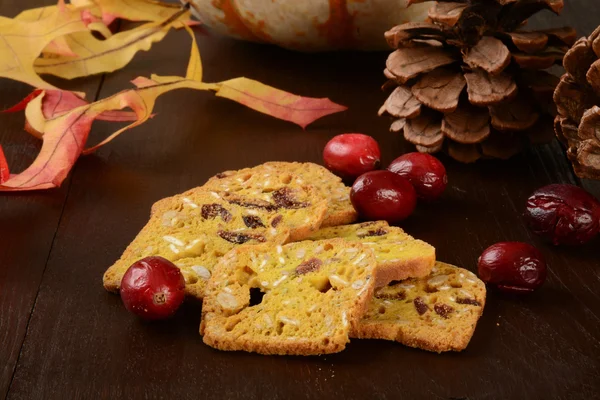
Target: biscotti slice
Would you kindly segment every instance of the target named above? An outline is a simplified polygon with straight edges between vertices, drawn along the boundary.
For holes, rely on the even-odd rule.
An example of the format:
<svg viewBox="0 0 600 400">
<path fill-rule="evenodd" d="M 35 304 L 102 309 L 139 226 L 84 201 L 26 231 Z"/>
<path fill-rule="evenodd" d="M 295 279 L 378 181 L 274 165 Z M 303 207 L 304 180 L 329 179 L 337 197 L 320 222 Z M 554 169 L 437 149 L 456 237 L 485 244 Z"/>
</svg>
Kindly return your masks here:
<svg viewBox="0 0 600 400">
<path fill-rule="evenodd" d="M 205 286 L 219 258 L 235 247 L 244 244 L 260 244 L 264 243 L 283 244 L 290 240 L 298 240 L 306 237 L 319 228 L 326 209 L 326 203 L 309 187 L 285 187 L 275 190 L 250 196 L 197 189 L 159 201 L 152 208 L 150 220 L 128 247 L 120 259 L 105 272 L 104 285 L 107 290 L 117 291 L 123 276 L 130 265 L 141 258 L 148 256 L 161 256 L 171 261 L 181 269 L 186 282 L 186 294 L 201 299 L 204 295 Z"/>
<path fill-rule="evenodd" d="M 322 166 L 312 163 L 284 162 L 268 162 L 258 166 L 234 171 L 227 171 L 216 175 L 207 182 L 203 187 L 225 191 L 237 191 L 247 188 L 265 188 L 284 185 L 294 186 L 311 184 L 321 196 L 328 201 L 327 210 L 322 226 L 333 226 L 351 223 L 357 220 L 357 214 L 350 201 L 350 188 L 344 185 L 341 179 Z"/>
<path fill-rule="evenodd" d="M 309 237 L 310 240 L 318 240 L 339 237 L 351 241 L 357 241 L 373 249 L 378 263 L 376 274 L 376 286 L 380 287 L 386 285 L 392 281 L 402 280 L 412 277 L 423 277 L 429 274 L 435 262 L 435 248 L 424 241 L 418 240 L 405 233 L 401 228 L 391 227 L 384 221 L 377 221 L 358 224 L 325 228 L 319 230 Z"/>
<path fill-rule="evenodd" d="M 352 337 L 364 339 L 383 339 L 396 341 L 405 345 L 435 352 L 460 351 L 466 348 L 474 332 L 478 320 L 482 314 L 486 298 L 486 285 L 470 271 L 437 261 L 430 276 L 423 278 L 414 278 L 392 284 L 377 290 L 367 312 L 356 329 L 352 333 Z"/>
<path fill-rule="evenodd" d="M 240 350 L 265 354 L 292 355 L 313 355 L 333 353 L 343 350 L 349 339 L 351 328 L 355 327 L 365 312 L 375 289 L 372 277 L 376 262 L 373 252 L 359 243 L 350 243 L 340 239 L 317 241 L 307 241 L 292 243 L 282 246 L 257 246 L 239 247 L 229 253 L 220 261 L 209 283 L 203 305 L 201 331 L 205 343 L 220 350 Z"/>
</svg>

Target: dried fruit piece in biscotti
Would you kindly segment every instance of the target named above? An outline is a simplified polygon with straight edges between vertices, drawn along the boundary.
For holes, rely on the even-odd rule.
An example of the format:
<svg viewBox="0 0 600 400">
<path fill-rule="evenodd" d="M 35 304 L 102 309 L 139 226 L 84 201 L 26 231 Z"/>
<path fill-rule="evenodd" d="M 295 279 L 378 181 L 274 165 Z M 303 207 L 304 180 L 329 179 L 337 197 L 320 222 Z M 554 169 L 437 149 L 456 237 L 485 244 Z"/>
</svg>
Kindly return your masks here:
<svg viewBox="0 0 600 400">
<path fill-rule="evenodd" d="M 333 226 L 351 223 L 356 220 L 357 215 L 350 201 L 350 188 L 344 185 L 341 179 L 322 166 L 312 163 L 284 162 L 268 162 L 258 166 L 239 170 L 222 172 L 210 179 L 204 186 L 206 188 L 234 192 L 244 192 L 248 190 L 262 189 L 284 185 L 292 186 L 312 185 L 320 196 L 328 201 L 327 210 L 322 226 Z"/>
<path fill-rule="evenodd" d="M 393 283 L 376 291 L 368 310 L 358 326 L 352 333 L 352 337 L 364 339 L 383 339 L 396 341 L 408 346 L 436 352 L 452 351 L 460 351 L 466 348 L 474 332 L 478 320 L 482 314 L 486 298 L 486 285 L 470 271 L 437 261 L 431 275 L 424 278 L 415 278 Z"/>
<path fill-rule="evenodd" d="M 401 280 L 413 277 L 423 277 L 429 274 L 435 262 L 435 248 L 425 242 L 415 239 L 404 232 L 401 228 L 391 227 L 384 221 L 377 221 L 358 224 L 325 228 L 319 230 L 309 237 L 310 240 L 317 240 L 338 237 L 351 241 L 358 241 L 374 250 L 378 264 L 376 272 L 376 287 L 387 285 L 391 281 Z"/>
<path fill-rule="evenodd" d="M 201 331 L 205 343 L 220 350 L 242 350 L 264 354 L 295 355 L 313 355 L 339 352 L 345 348 L 352 327 L 356 325 L 365 312 L 374 289 L 373 273 L 376 263 L 373 253 L 359 243 L 350 243 L 340 239 L 322 241 L 307 241 L 292 243 L 282 246 L 261 246 L 239 247 L 229 253 L 220 261 L 208 285 L 203 305 Z"/>
<path fill-rule="evenodd" d="M 205 286 L 219 258 L 235 247 L 246 244 L 260 244 L 264 243 L 283 244 L 290 240 L 298 240 L 306 237 L 318 228 L 325 212 L 326 204 L 310 187 L 284 187 L 251 196 L 194 189 L 183 194 L 161 200 L 152 207 L 150 220 L 128 247 L 120 259 L 105 272 L 104 279 L 105 288 L 112 291 L 117 291 L 124 273 L 132 263 L 145 256 L 161 256 L 173 262 L 181 270 L 186 282 L 186 294 L 201 299 L 204 295 Z"/>
</svg>

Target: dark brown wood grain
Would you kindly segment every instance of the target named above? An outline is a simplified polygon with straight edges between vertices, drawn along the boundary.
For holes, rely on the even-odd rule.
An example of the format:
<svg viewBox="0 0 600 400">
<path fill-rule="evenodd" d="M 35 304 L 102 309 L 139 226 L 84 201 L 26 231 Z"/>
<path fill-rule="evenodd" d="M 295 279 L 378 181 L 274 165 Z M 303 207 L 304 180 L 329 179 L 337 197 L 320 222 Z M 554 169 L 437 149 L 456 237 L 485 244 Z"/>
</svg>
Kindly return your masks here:
<svg viewBox="0 0 600 400">
<path fill-rule="evenodd" d="M 556 143 L 534 149 L 507 162 L 489 161 L 464 166 L 442 155 L 451 183 L 440 202 L 419 206 L 417 213 L 402 225 L 408 232 L 435 245 L 439 259 L 474 270 L 481 250 L 498 241 L 519 240 L 536 244 L 547 258 L 551 270 L 543 289 L 527 297 L 511 297 L 490 291 L 483 317 L 468 348 L 464 352 L 438 355 L 382 341 L 353 341 L 342 354 L 319 357 L 271 357 L 242 353 L 218 352 L 204 345 L 198 333 L 200 304 L 186 304 L 172 320 L 154 324 L 141 322 L 125 311 L 118 296 L 103 291 L 102 274 L 143 226 L 154 201 L 201 184 L 218 171 L 250 166 L 271 160 L 320 161 L 323 145 L 337 133 L 357 131 L 373 135 L 381 144 L 384 164 L 412 148 L 397 135 L 388 132 L 389 121 L 375 114 L 386 95 L 379 90 L 386 54 L 299 54 L 268 46 L 243 43 L 224 38 L 198 36 L 207 82 L 243 75 L 306 96 L 327 97 L 350 107 L 348 111 L 319 120 L 305 131 L 207 93 L 187 90 L 167 94 L 158 100 L 156 118 L 125 134 L 93 155 L 81 158 L 63 189 L 32 195 L 0 196 L 0 357 L 9 356 L 0 376 L 0 394 L 10 399 L 120 398 L 243 399 L 312 399 L 317 398 L 372 399 L 597 399 L 600 388 L 600 238 L 583 247 L 552 247 L 531 234 L 520 217 L 527 197 L 537 186 L 557 182 L 582 184 L 600 196 L 600 184 L 576 180 L 560 146 Z M 128 67 L 105 78 L 99 94 L 100 98 L 122 90 L 137 75 L 184 73 L 190 44 L 185 32 L 173 32 L 148 53 L 139 54 Z M 595 0 L 581 0 L 568 2 L 563 20 L 588 33 L 600 20 L 591 10 Z M 0 143 L 15 141 L 20 132 L 22 116 L 1 116 Z M 27 91 L 2 79 L 2 105 L 10 104 Z M 113 124 L 95 124 L 91 140 L 95 142 L 114 130 Z M 534 23 L 552 25 L 559 20 L 547 12 Z M 25 155 L 10 160 L 25 165 L 35 153 L 34 147 Z M 6 4 L 0 4 L 0 13 L 9 14 Z"/>
<path fill-rule="evenodd" d="M 67 180 L 61 189 L 31 194 L 0 194 L 0 397 L 7 393 L 20 352 L 52 245 L 71 182 Z M 41 142 L 24 131 L 24 114 L 20 112 L 13 114 L 0 114 L 0 141 L 12 172 L 19 172 L 26 168 L 35 158 L 41 147 Z M 32 88 L 19 83 L 3 79 L 0 83 L 0 109 L 5 109 L 15 104 L 31 92 Z M 43 1 L 5 1 L 0 4 L 0 14 L 12 17 L 24 9 L 24 5 L 32 7 L 45 5 Z M 100 77 L 91 78 L 67 83 L 64 87 L 86 92 L 93 98 L 100 85 Z"/>
</svg>

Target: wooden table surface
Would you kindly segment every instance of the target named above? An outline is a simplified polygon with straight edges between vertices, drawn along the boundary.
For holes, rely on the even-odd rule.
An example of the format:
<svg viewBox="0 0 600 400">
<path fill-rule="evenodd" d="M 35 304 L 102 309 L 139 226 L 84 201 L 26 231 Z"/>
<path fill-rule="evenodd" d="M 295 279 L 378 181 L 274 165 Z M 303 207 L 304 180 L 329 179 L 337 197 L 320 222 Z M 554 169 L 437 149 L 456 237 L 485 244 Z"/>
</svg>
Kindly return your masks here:
<svg viewBox="0 0 600 400">
<path fill-rule="evenodd" d="M 535 294 L 518 299 L 490 292 L 485 311 L 469 347 L 463 353 L 434 354 L 383 341 L 354 340 L 342 354 L 317 357 L 275 357 L 216 351 L 204 345 L 198 333 L 200 304 L 185 304 L 174 319 L 161 323 L 143 323 L 124 310 L 119 297 L 104 291 L 101 276 L 145 223 L 152 202 L 201 184 L 218 171 L 250 166 L 272 160 L 320 162 L 323 145 L 335 134 L 355 131 L 370 134 L 380 142 L 384 164 L 412 148 L 399 135 L 388 133 L 388 120 L 375 114 L 386 95 L 379 90 L 386 54 L 304 54 L 212 36 L 198 36 L 207 81 L 216 81 L 244 75 L 304 96 L 327 97 L 350 107 L 348 111 L 320 120 L 305 131 L 204 92 L 180 91 L 159 98 L 156 118 L 127 133 L 93 155 L 82 157 L 60 189 L 32 193 L 0 195 L 0 395 L 12 399 L 157 398 L 202 399 L 310 399 L 314 398 L 435 399 L 600 399 L 600 238 L 583 247 L 552 247 L 531 234 L 522 221 L 525 198 L 536 188 L 553 182 L 581 184 L 600 198 L 600 184 L 576 179 L 558 143 L 541 146 L 507 162 L 489 161 L 464 166 L 440 155 L 448 170 L 450 185 L 439 203 L 423 206 L 403 226 L 409 233 L 436 246 L 439 259 L 475 270 L 477 258 L 485 247 L 499 241 L 515 240 L 533 243 L 546 255 L 550 270 L 546 284 Z M 172 32 L 149 52 L 138 55 L 128 67 L 116 73 L 71 81 L 66 87 L 86 91 L 90 98 L 104 97 L 123 89 L 137 75 L 184 73 L 190 44 L 185 32 Z M 0 115 L 0 140 L 16 173 L 28 165 L 39 151 L 40 143 L 23 131 L 23 113 Z M 567 0 L 562 19 L 544 12 L 533 23 L 544 26 L 571 24 L 582 34 L 588 34 L 600 21 L 595 0 Z M 31 88 L 5 79 L 0 81 L 0 108 L 6 108 L 25 96 Z M 22 9 L 45 4 L 41 0 L 2 0 L 0 14 L 14 17 Z M 111 132 L 115 125 L 96 123 L 90 140 L 94 141 Z"/>
</svg>

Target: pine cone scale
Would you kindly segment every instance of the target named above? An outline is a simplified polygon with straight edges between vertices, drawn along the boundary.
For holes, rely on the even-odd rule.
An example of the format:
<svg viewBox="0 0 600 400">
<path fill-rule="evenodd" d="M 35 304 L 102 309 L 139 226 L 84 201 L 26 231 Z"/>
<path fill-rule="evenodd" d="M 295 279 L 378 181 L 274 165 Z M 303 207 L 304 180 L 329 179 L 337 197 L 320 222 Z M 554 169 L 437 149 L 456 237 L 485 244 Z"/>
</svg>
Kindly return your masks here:
<svg viewBox="0 0 600 400">
<path fill-rule="evenodd" d="M 516 99 L 509 103 L 504 103 L 489 107 L 491 118 L 491 125 L 496 129 L 502 131 L 522 131 L 532 127 L 537 121 L 539 117 L 539 114 L 533 110 L 532 105 L 519 95 Z"/>
<path fill-rule="evenodd" d="M 472 48 L 470 50 L 463 59 L 472 68 L 480 68 L 493 75 L 495 75 L 501 72 L 507 67 L 511 60 L 511 55 L 509 49 L 499 40 L 489 36 L 485 36 Z"/>
<path fill-rule="evenodd" d="M 467 91 L 470 103 L 479 106 L 486 106 L 495 104 L 514 97 L 517 93 L 517 85 L 510 75 L 503 73 L 493 76 L 486 73 L 481 70 L 475 70 L 472 72 L 463 74 L 467 84 Z"/>
<path fill-rule="evenodd" d="M 419 115 L 421 111 L 421 103 L 418 101 L 410 90 L 403 86 L 398 86 L 388 98 L 380 110 L 378 115 L 381 115 L 385 112 L 395 117 L 402 118 L 413 118 Z"/>
<path fill-rule="evenodd" d="M 461 73 L 452 71 L 444 68 L 438 68 L 429 73 L 423 75 L 421 79 L 412 87 L 412 92 L 418 101 L 431 108 L 444 113 L 456 110 L 459 101 L 459 97 L 463 90 L 466 84 L 465 78 Z"/>
<path fill-rule="evenodd" d="M 451 114 L 446 114 L 443 120 L 441 129 L 446 136 L 456 142 L 464 144 L 471 144 L 480 143 L 490 135 L 490 127 L 489 122 L 490 116 L 486 109 L 469 106 L 463 106 Z"/>
<path fill-rule="evenodd" d="M 467 6 L 466 4 L 458 3 L 450 2 L 452 3 L 436 3 L 429 11 L 428 15 L 431 20 L 435 22 L 444 24 L 448 26 L 454 26 L 458 22 L 461 15 Z"/>
<path fill-rule="evenodd" d="M 388 71 L 395 76 L 400 83 L 404 83 L 422 73 L 429 72 L 439 67 L 450 64 L 456 61 L 441 48 L 427 47 L 413 47 L 411 48 L 401 48 L 390 54 L 387 60 L 386 65 Z"/>
<path fill-rule="evenodd" d="M 444 137 L 441 131 L 441 124 L 438 118 L 430 113 L 424 113 L 415 118 L 408 120 L 404 128 L 404 133 L 405 139 L 414 144 L 429 147 L 437 146 L 443 142 Z"/>
</svg>

